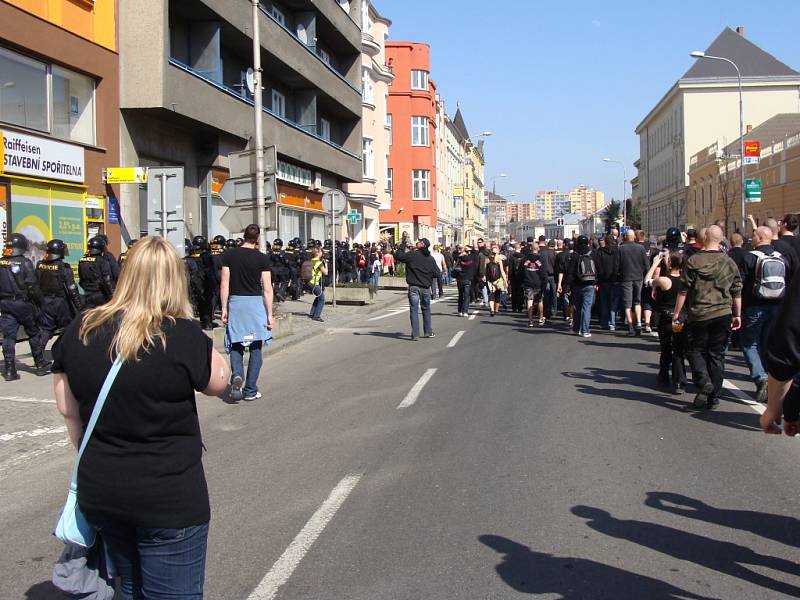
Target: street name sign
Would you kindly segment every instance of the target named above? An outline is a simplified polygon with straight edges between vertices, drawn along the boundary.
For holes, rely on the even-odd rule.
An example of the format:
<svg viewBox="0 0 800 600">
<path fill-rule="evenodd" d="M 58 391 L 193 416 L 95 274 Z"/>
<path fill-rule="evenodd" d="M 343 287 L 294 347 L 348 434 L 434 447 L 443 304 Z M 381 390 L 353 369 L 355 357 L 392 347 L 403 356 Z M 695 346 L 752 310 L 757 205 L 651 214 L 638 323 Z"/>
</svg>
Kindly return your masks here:
<svg viewBox="0 0 800 600">
<path fill-rule="evenodd" d="M 762 181 L 759 179 L 745 179 L 745 196 L 747 202 L 754 203 L 761 202 L 762 194 Z"/>
</svg>

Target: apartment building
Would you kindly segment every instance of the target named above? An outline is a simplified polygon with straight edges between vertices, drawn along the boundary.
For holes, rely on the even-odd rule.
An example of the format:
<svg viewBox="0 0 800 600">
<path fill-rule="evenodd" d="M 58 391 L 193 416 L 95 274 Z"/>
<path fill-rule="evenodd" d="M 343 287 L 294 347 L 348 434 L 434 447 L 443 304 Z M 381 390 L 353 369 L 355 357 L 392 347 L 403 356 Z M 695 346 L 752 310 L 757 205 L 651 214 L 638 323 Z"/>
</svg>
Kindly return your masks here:
<svg viewBox="0 0 800 600">
<path fill-rule="evenodd" d="M 739 107 L 738 82 L 735 71 L 731 65 L 719 60 L 700 59 L 675 83 L 636 127 L 640 142 L 640 154 L 637 164 L 638 174 L 635 180 L 634 193 L 639 202 L 643 228 L 652 233 L 660 233 L 670 226 L 681 226 L 687 224 L 686 203 L 691 157 L 714 140 L 730 141 L 739 138 Z M 777 113 L 794 113 L 800 111 L 800 74 L 745 38 L 744 29 L 740 27 L 736 32 L 727 27 L 706 50 L 706 54 L 731 59 L 741 70 L 743 88 L 744 122 L 756 127 Z"/>
<path fill-rule="evenodd" d="M 541 219 L 550 220 L 562 215 L 567 214 L 571 212 L 571 198 L 569 193 L 564 193 L 554 190 L 542 191 L 537 192 L 534 202 L 535 206 L 535 219 Z"/>
<path fill-rule="evenodd" d="M 389 166 L 390 149 L 392 142 L 393 116 L 388 109 L 389 86 L 394 78 L 387 61 L 385 46 L 391 22 L 380 15 L 372 3 L 367 0 L 362 0 L 361 11 L 361 32 L 362 122 L 362 178 L 360 182 L 346 185 L 345 190 L 348 195 L 348 213 L 354 212 L 361 214 L 361 220 L 355 223 L 344 221 L 339 237 L 348 238 L 355 242 L 362 243 L 378 241 L 380 234 L 379 210 L 391 208 L 392 188 L 392 172 Z"/>
<path fill-rule="evenodd" d="M 230 174 L 229 153 L 254 149 L 254 93 L 262 93 L 264 146 L 276 148 L 277 190 L 267 212 L 268 239 L 293 237 L 323 239 L 329 236 L 321 194 L 362 180 L 363 38 L 361 28 L 363 16 L 361 0 L 346 2 L 314 2 L 310 0 L 262 1 L 257 9 L 263 79 L 262 90 L 254 90 L 247 70 L 252 66 L 252 4 L 224 0 L 127 0 L 120 2 L 121 136 L 122 163 L 127 166 L 182 166 L 184 170 L 183 201 L 179 216 L 185 235 L 234 235 L 221 221 L 226 207 L 218 194 Z M 122 191 L 122 216 L 131 238 L 147 228 L 147 202 L 145 190 L 126 185 Z"/>
<path fill-rule="evenodd" d="M 437 94 L 436 125 L 436 159 L 437 181 L 437 237 L 440 244 L 447 246 L 457 243 L 463 228 L 464 194 L 468 140 L 463 137 L 447 114 L 444 100 Z"/>
<path fill-rule="evenodd" d="M 388 109 L 392 122 L 392 140 L 388 167 L 391 171 L 392 191 L 391 206 L 380 211 L 381 229 L 386 235 L 398 240 L 405 232 L 413 239 L 425 237 L 431 240 L 436 238 L 437 219 L 436 120 L 436 86 L 430 75 L 430 48 L 426 43 L 386 41 L 386 56 L 394 77 L 389 89 Z"/>
<path fill-rule="evenodd" d="M 487 231 L 489 236 L 493 239 L 498 241 L 508 236 L 507 208 L 509 201 L 504 197 L 493 192 L 487 192 Z"/>
<path fill-rule="evenodd" d="M 572 189 L 569 193 L 569 209 L 567 212 L 585 217 L 592 215 L 605 206 L 605 196 L 603 192 L 588 188 L 584 184 Z"/>
<path fill-rule="evenodd" d="M 760 202 L 748 202 L 745 206 L 745 216 L 751 213 L 758 224 L 769 218 L 781 219 L 786 213 L 800 213 L 800 113 L 777 114 L 745 135 L 745 141 L 758 141 L 761 145 L 761 157 L 757 165 L 745 165 L 744 179 L 761 180 L 762 195 Z M 739 229 L 742 221 L 741 198 L 741 167 L 738 160 L 730 157 L 739 155 L 741 142 L 737 139 L 725 146 L 718 142 L 710 145 L 691 157 L 686 211 L 688 224 L 697 228 L 709 225 L 721 220 L 725 222 L 725 230 L 729 234 Z"/>
<path fill-rule="evenodd" d="M 99 233 L 108 234 L 112 250 L 119 251 L 117 190 L 103 181 L 102 169 L 119 164 L 119 65 L 116 36 L 117 13 L 115 0 L 33 2 L 21 0 L 0 1 L 0 157 L 0 227 L 4 243 L 10 231 L 23 233 L 33 244 L 33 258 L 41 258 L 47 240 L 59 238 L 66 242 L 70 251 L 67 260 L 75 264 L 84 253 L 86 238 Z"/>
<path fill-rule="evenodd" d="M 538 205 L 533 202 L 508 202 L 506 205 L 506 221 L 510 223 L 511 222 L 532 221 L 538 219 L 537 213 L 538 211 Z"/>
</svg>

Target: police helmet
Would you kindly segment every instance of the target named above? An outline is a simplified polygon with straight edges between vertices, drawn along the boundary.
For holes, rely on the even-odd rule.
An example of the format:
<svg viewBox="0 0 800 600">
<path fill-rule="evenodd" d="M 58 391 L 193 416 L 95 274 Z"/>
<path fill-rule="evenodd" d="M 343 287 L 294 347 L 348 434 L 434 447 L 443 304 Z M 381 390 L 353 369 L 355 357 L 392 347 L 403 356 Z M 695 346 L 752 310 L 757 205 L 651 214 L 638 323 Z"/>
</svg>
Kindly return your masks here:
<svg viewBox="0 0 800 600">
<path fill-rule="evenodd" d="M 234 248 L 238 246 L 238 245 L 235 239 L 227 239 L 224 244 L 226 248 Z"/>
<path fill-rule="evenodd" d="M 55 260 L 64 258 L 68 253 L 68 248 L 64 241 L 60 239 L 53 239 L 47 243 L 46 250 L 46 258 L 49 260 Z"/>
<path fill-rule="evenodd" d="M 279 238 L 277 238 L 273 241 L 272 246 L 275 247 L 282 247 L 283 245 L 283 241 Z"/>
<path fill-rule="evenodd" d="M 235 242 L 237 247 L 242 246 L 242 245 L 244 242 L 243 238 L 236 238 Z"/>
<path fill-rule="evenodd" d="M 681 243 L 682 239 L 681 233 L 679 228 L 675 227 L 671 227 L 667 229 L 665 239 L 665 243 L 667 247 L 676 247 Z"/>
<path fill-rule="evenodd" d="M 5 246 L 8 255 L 13 257 L 22 255 L 29 249 L 29 243 L 26 237 L 20 233 L 13 233 L 8 238 Z"/>
<path fill-rule="evenodd" d="M 294 245 L 297 247 L 299 247 L 302 245 L 302 241 L 300 237 L 295 237 L 293 241 L 294 241 Z"/>
<path fill-rule="evenodd" d="M 226 238 L 225 237 L 221 235 L 216 235 L 212 240 L 212 245 L 214 245 L 218 247 L 224 247 L 226 242 Z"/>
<path fill-rule="evenodd" d="M 205 250 L 207 247 L 207 241 L 205 237 L 199 235 L 192 238 L 192 245 L 195 250 Z"/>
<path fill-rule="evenodd" d="M 89 255 L 98 255 L 102 253 L 106 247 L 106 243 L 103 237 L 99 236 L 92 237 L 88 242 L 88 251 Z"/>
<path fill-rule="evenodd" d="M 327 247 L 331 247 L 332 245 L 332 240 L 330 239 L 326 239 L 324 245 Z"/>
</svg>

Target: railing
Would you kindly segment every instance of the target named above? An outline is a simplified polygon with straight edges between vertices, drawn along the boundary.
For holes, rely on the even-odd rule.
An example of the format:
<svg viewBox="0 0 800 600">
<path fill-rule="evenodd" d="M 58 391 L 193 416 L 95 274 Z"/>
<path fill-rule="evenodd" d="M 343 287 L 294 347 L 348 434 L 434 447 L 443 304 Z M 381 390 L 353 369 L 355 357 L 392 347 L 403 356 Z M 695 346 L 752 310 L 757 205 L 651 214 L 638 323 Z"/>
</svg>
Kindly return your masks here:
<svg viewBox="0 0 800 600">
<path fill-rule="evenodd" d="M 312 55 L 332 73 L 349 87 L 359 94 L 359 97 L 362 94 L 361 89 L 353 85 L 340 73 L 331 65 L 326 62 L 319 56 L 315 50 L 298 38 L 297 34 L 276 19 L 259 3 L 259 11 L 263 14 L 279 27 L 287 33 L 308 52 Z"/>
<path fill-rule="evenodd" d="M 204 75 L 182 62 L 174 58 L 170 57 L 168 63 L 214 87 L 220 91 L 229 95 L 240 101 L 254 107 L 254 100 L 247 95 L 231 86 L 216 81 Z M 351 157 L 360 160 L 360 156 L 347 150 L 340 145 L 332 141 L 328 140 L 317 134 L 315 126 L 302 126 L 290 120 L 275 113 L 271 110 L 265 107 L 261 110 L 271 116 L 296 130 L 316 139 Z"/>
</svg>

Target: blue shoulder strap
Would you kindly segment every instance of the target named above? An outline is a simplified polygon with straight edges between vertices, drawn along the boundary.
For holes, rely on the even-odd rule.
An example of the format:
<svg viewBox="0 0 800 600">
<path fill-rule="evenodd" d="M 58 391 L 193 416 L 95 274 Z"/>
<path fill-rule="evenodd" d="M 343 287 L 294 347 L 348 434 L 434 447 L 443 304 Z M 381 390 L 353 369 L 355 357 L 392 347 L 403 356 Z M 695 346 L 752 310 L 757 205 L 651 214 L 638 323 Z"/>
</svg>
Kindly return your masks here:
<svg viewBox="0 0 800 600">
<path fill-rule="evenodd" d="M 83 453 L 89 441 L 95 427 L 97 421 L 108 396 L 110 390 L 122 365 L 121 359 L 117 357 L 106 377 L 95 404 L 88 424 L 84 433 L 74 466 L 70 483 L 70 489 L 77 490 L 77 483 L 78 468 Z"/>
</svg>

